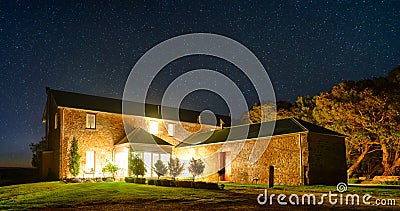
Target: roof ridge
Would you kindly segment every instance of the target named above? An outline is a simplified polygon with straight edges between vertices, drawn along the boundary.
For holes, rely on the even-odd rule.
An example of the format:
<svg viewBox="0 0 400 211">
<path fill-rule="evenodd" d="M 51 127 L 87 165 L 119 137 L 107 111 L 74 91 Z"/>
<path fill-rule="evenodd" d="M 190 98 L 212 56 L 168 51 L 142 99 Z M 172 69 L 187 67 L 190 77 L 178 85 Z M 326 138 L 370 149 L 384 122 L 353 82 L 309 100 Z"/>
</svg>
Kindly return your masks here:
<svg viewBox="0 0 400 211">
<path fill-rule="evenodd" d="M 292 117 L 288 118 L 291 120 L 300 127 L 304 130 L 308 132 L 310 132 L 308 128 L 307 128 L 299 122 L 296 118 Z"/>
</svg>

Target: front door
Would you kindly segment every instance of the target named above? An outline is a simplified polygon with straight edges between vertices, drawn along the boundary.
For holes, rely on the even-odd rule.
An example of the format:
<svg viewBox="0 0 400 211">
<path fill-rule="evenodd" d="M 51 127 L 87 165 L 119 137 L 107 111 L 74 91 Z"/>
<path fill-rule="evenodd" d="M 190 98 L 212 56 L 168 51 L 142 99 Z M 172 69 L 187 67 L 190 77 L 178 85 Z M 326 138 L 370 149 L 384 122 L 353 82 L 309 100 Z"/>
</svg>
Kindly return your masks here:
<svg viewBox="0 0 400 211">
<path fill-rule="evenodd" d="M 230 152 L 220 152 L 220 169 L 225 169 L 221 172 L 223 173 L 220 177 L 220 181 L 229 181 L 230 179 L 231 170 L 230 159 Z"/>
</svg>

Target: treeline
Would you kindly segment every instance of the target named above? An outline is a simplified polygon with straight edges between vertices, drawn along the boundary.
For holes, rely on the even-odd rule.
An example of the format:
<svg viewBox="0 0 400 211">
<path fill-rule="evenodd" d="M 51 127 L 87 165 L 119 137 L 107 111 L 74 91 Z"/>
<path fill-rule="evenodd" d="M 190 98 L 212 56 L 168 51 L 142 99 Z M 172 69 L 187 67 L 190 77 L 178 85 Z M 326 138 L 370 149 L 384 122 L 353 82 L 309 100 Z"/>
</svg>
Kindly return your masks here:
<svg viewBox="0 0 400 211">
<path fill-rule="evenodd" d="M 348 172 L 350 177 L 364 176 L 370 178 L 376 175 L 396 175 L 400 176 L 400 65 L 389 72 L 386 77 L 375 78 L 357 81 L 345 81 L 333 87 L 331 91 L 321 93 L 312 97 L 298 97 L 294 104 L 286 102 L 255 104 L 243 117 L 249 117 L 250 123 L 272 120 L 276 114 L 277 119 L 290 117 L 294 117 L 302 119 L 341 133 L 347 136 L 346 141 Z"/>
</svg>

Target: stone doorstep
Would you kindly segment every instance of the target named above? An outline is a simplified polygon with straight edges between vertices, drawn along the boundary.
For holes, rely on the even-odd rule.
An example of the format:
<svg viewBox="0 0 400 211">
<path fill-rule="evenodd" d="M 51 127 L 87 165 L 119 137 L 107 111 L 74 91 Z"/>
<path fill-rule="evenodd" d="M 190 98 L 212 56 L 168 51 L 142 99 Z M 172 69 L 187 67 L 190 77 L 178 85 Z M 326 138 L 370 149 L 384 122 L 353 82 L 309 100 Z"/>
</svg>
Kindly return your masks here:
<svg viewBox="0 0 400 211">
<path fill-rule="evenodd" d="M 395 181 L 400 181 L 400 176 L 375 176 L 373 179 L 373 181 L 378 182 Z"/>
</svg>

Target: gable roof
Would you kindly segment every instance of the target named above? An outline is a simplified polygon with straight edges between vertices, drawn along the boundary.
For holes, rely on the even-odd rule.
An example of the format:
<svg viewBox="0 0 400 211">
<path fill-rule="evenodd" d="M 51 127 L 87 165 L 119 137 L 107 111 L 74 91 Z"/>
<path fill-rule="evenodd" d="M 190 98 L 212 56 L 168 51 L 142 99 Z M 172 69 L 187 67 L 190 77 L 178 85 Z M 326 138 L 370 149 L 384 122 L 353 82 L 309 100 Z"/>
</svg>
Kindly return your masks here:
<svg viewBox="0 0 400 211">
<path fill-rule="evenodd" d="M 123 100 L 78 93 L 76 93 L 56 90 L 46 87 L 47 94 L 53 98 L 57 106 L 89 110 L 113 113 L 122 114 L 123 112 L 122 108 Z M 199 122 L 198 121 L 198 117 L 201 112 L 191 110 L 174 108 L 162 106 L 163 114 L 168 114 L 165 116 L 161 116 L 161 111 L 160 113 L 161 106 L 152 104 L 147 104 L 143 107 L 143 105 L 143 103 L 125 101 L 124 107 L 126 105 L 125 114 L 143 116 L 144 113 L 146 117 L 179 121 L 195 123 Z M 216 115 L 217 119 L 222 119 L 226 124 L 230 124 L 230 117 L 222 115 Z M 179 117 L 175 118 L 173 114 L 177 114 L 175 113 L 179 113 Z M 142 112 L 143 108 L 146 111 Z"/>
<path fill-rule="evenodd" d="M 129 140 L 134 140 L 133 144 L 134 143 L 145 144 L 154 144 L 161 145 L 172 146 L 171 144 L 160 138 L 147 132 L 147 131 L 141 128 L 137 128 L 132 131 L 126 136 L 124 136 L 121 140 L 114 144 L 115 145 L 123 144 L 125 143 L 129 143 Z"/>
<path fill-rule="evenodd" d="M 294 118 L 287 118 L 274 121 L 264 122 L 263 125 L 263 129 L 259 135 L 261 123 L 252 124 L 248 125 L 243 125 L 230 127 L 219 130 L 200 133 L 195 133 L 187 138 L 180 144 L 177 147 L 191 146 L 209 144 L 222 142 L 229 141 L 233 141 L 263 137 L 273 136 L 303 132 L 312 132 L 344 137 L 344 135 L 336 132 L 302 120 Z M 245 134 L 248 126 L 248 131 L 247 136 L 242 134 Z M 230 136 L 228 140 L 228 136 L 232 129 L 232 134 Z"/>
</svg>

